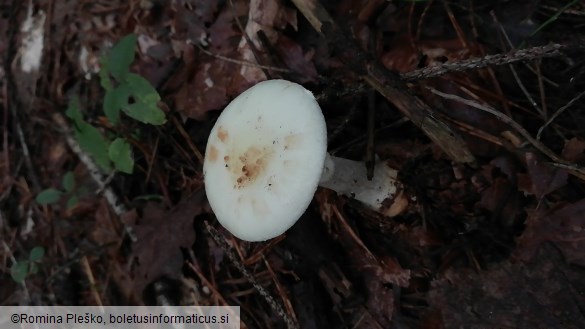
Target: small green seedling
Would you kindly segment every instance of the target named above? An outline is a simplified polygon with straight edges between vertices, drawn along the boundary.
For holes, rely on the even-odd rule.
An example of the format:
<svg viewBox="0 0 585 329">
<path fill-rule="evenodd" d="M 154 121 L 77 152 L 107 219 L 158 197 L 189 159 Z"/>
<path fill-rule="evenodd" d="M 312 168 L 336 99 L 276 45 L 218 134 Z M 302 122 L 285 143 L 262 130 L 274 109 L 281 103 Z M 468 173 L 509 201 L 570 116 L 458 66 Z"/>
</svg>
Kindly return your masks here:
<svg viewBox="0 0 585 329">
<path fill-rule="evenodd" d="M 78 196 L 74 194 L 75 185 L 75 178 L 73 172 L 69 171 L 63 176 L 62 182 L 62 190 L 53 188 L 46 189 L 40 192 L 35 199 L 36 202 L 41 205 L 52 204 L 57 203 L 64 196 L 68 197 L 67 201 L 66 208 L 69 209 L 76 205 L 79 201 Z"/>
<path fill-rule="evenodd" d="M 82 150 L 90 154 L 94 159 L 99 167 L 107 172 L 111 171 L 110 161 L 108 157 L 108 151 L 109 143 L 99 130 L 90 124 L 84 121 L 80 108 L 79 100 L 75 97 L 70 101 L 66 114 L 74 123 L 74 135 Z"/>
<path fill-rule="evenodd" d="M 112 171 L 112 167 L 117 170 L 126 173 L 131 174 L 133 171 L 134 162 L 130 145 L 124 138 L 117 138 L 112 142 L 108 139 L 95 127 L 84 121 L 82 114 L 79 107 L 79 100 L 73 99 L 70 103 L 69 107 L 66 113 L 67 116 L 74 121 L 75 129 L 74 134 L 82 150 L 90 154 L 101 169 L 108 173 Z"/>
<path fill-rule="evenodd" d="M 11 266 L 10 272 L 13 279 L 16 283 L 21 283 L 25 280 L 28 275 L 37 273 L 39 268 L 40 261 L 44 255 L 45 251 L 43 247 L 38 246 L 33 248 L 30 252 L 27 260 L 18 261 Z"/>
<path fill-rule="evenodd" d="M 130 73 L 130 65 L 134 61 L 137 36 L 132 34 L 124 37 L 113 47 L 107 55 L 101 58 L 100 80 L 102 86 L 106 92 L 103 104 L 103 109 L 106 116 L 112 124 L 117 125 L 120 121 L 120 111 L 134 119 L 141 122 L 156 125 L 163 125 L 166 121 L 164 112 L 159 108 L 158 103 L 161 99 L 158 93 L 148 80 L 137 74 Z"/>
<path fill-rule="evenodd" d="M 137 36 L 132 34 L 124 37 L 104 56 L 100 60 L 101 67 L 100 72 L 100 83 L 105 91 L 103 103 L 103 110 L 106 117 L 111 124 L 115 126 L 120 125 L 120 111 L 139 122 L 156 125 L 163 125 L 166 121 L 165 114 L 159 107 L 160 96 L 154 87 L 144 78 L 139 75 L 130 72 L 130 67 L 135 58 Z M 97 164 L 104 172 L 109 173 L 114 169 L 121 172 L 131 174 L 133 171 L 134 163 L 131 146 L 126 139 L 119 137 L 112 139 L 108 138 L 95 127 L 84 120 L 81 111 L 78 99 L 72 99 L 66 113 L 74 123 L 75 127 L 74 131 L 75 137 L 83 151 L 91 155 Z M 51 197 L 55 198 L 55 191 Z"/>
</svg>

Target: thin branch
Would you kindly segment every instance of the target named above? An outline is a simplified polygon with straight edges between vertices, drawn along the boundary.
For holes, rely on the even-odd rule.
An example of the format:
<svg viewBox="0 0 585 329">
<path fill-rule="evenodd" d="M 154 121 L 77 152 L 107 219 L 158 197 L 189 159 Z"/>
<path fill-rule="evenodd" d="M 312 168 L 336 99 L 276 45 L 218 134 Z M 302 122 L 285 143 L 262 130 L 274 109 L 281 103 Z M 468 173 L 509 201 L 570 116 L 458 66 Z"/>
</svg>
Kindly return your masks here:
<svg viewBox="0 0 585 329">
<path fill-rule="evenodd" d="M 508 66 L 514 77 L 519 87 L 526 97 L 529 102 L 544 119 L 546 117 L 530 93 L 526 88 L 513 65 L 509 64 Z M 504 28 L 497 18 L 497 17 L 494 11 L 490 12 L 495 24 L 497 24 L 505 40 L 510 48 L 514 49 L 515 47 Z"/>
<path fill-rule="evenodd" d="M 289 329 L 299 329 L 298 324 L 286 313 L 281 304 L 276 301 L 256 279 L 236 257 L 231 247 L 219 233 L 206 221 L 204 221 L 208 233 L 219 247 L 224 251 L 232 263 L 253 286 L 267 302 L 273 310 L 275 312 L 284 319 Z"/>
<path fill-rule="evenodd" d="M 560 44 L 550 44 L 545 46 L 539 46 L 513 51 L 503 54 L 487 55 L 483 57 L 470 59 L 428 67 L 410 72 L 401 74 L 401 78 L 410 82 L 418 80 L 441 76 L 449 73 L 480 69 L 490 66 L 496 66 L 505 65 L 521 61 L 526 61 L 548 57 L 555 57 L 563 55 L 560 50 L 565 47 Z"/>
<path fill-rule="evenodd" d="M 551 150 L 541 142 L 531 136 L 522 126 L 506 115 L 499 111 L 487 105 L 483 105 L 471 100 L 455 95 L 441 92 L 431 87 L 426 88 L 433 93 L 446 99 L 453 100 L 475 108 L 493 115 L 503 122 L 507 124 L 513 128 L 537 149 L 554 161 L 567 168 L 573 168 L 569 171 L 574 175 L 584 180 L 585 180 L 585 169 L 566 161 L 558 156 Z"/>
<path fill-rule="evenodd" d="M 11 109 L 13 118 L 15 122 L 15 126 L 23 155 L 25 164 L 29 173 L 29 176 L 32 182 L 35 189 L 40 189 L 40 184 L 38 179 L 31 159 L 30 152 L 21 124 L 20 119 L 16 112 L 16 108 L 13 104 L 10 108 Z"/>
<path fill-rule="evenodd" d="M 213 57 L 232 63 L 244 66 L 248 66 L 255 67 L 266 70 L 287 73 L 291 73 L 291 71 L 287 69 L 277 68 L 278 67 L 267 66 L 247 61 L 239 60 L 234 59 L 213 53 L 203 48 L 197 43 L 192 43 L 201 51 L 209 56 Z"/>
<path fill-rule="evenodd" d="M 93 296 L 95 301 L 98 306 L 103 306 L 103 304 L 100 296 L 99 293 L 96 288 L 97 286 L 94 275 L 86 255 L 84 255 L 81 259 L 81 264 L 82 268 L 86 275 L 88 280 L 92 296 Z"/>
<path fill-rule="evenodd" d="M 575 102 L 582 98 L 585 94 L 585 91 L 582 92 L 572 99 L 565 105 L 555 112 L 551 117 L 544 125 L 540 127 L 537 134 L 536 139 L 540 140 L 542 134 L 545 128 L 551 124 L 555 119 L 567 109 L 572 106 Z"/>
</svg>

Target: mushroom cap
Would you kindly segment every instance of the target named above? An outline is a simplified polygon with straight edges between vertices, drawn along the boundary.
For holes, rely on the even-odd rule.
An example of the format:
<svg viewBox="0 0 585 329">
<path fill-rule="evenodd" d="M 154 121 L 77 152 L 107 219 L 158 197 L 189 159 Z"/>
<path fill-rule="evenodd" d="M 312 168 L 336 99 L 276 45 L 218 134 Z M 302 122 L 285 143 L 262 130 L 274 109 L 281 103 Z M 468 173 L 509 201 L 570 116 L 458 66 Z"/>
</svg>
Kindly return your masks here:
<svg viewBox="0 0 585 329">
<path fill-rule="evenodd" d="M 269 80 L 257 84 L 239 95 L 223 110 L 209 136 L 203 170 L 206 193 L 210 204 L 219 222 L 236 237 L 249 241 L 264 241 L 282 234 L 297 221 L 309 205 L 317 188 L 323 169 L 326 154 L 327 142 L 326 124 L 321 110 L 312 93 L 298 84 L 283 80 Z"/>
</svg>

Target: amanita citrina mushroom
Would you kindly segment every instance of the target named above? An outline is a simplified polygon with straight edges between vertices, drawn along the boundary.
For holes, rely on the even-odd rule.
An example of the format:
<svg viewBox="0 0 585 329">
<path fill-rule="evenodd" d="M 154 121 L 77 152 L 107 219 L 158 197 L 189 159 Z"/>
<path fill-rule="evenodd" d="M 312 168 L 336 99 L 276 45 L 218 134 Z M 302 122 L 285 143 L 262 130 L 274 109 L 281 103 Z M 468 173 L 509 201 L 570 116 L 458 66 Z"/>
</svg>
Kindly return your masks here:
<svg viewBox="0 0 585 329">
<path fill-rule="evenodd" d="M 393 199 L 397 192 L 396 171 L 383 164 L 378 165 L 372 180 L 367 180 L 365 166 L 360 162 L 334 157 L 327 154 L 327 138 L 326 123 L 320 108 L 312 93 L 298 84 L 283 80 L 269 80 L 257 84 L 236 97 L 222 112 L 210 134 L 207 145 L 203 171 L 207 198 L 220 224 L 238 238 L 248 241 L 264 241 L 282 234 L 298 220 L 309 205 L 319 185 L 353 197 L 376 210 L 383 208 L 384 200 Z"/>
</svg>

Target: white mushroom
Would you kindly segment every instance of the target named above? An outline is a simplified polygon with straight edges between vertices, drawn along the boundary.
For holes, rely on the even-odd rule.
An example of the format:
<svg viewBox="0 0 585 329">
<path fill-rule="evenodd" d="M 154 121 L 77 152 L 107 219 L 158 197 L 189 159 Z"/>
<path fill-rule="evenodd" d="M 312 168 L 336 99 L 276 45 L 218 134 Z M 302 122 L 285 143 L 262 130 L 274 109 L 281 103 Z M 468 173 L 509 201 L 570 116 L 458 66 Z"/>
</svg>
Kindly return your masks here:
<svg viewBox="0 0 585 329">
<path fill-rule="evenodd" d="M 348 196 L 360 201 L 370 208 L 383 214 L 390 217 L 395 216 L 403 212 L 408 205 L 408 200 L 401 185 L 397 179 L 398 172 L 384 163 L 385 162 L 378 161 L 375 166 L 372 180 L 367 180 L 367 170 L 365 164 L 361 162 L 338 157 L 327 155 L 322 176 L 318 186 L 331 189 L 340 194 Z"/>
<path fill-rule="evenodd" d="M 283 233 L 297 221 L 309 205 L 319 184 L 343 194 L 350 195 L 377 210 L 384 208 L 384 201 L 393 199 L 397 193 L 396 172 L 385 165 L 378 165 L 372 181 L 366 180 L 366 170 L 363 163 L 329 156 L 327 152 L 327 136 L 325 120 L 319 106 L 311 92 L 296 83 L 283 80 L 269 80 L 257 84 L 234 99 L 223 111 L 212 130 L 207 144 L 204 165 L 205 188 L 209 202 L 219 222 L 236 237 L 249 241 L 261 241 L 270 239 Z"/>
</svg>

